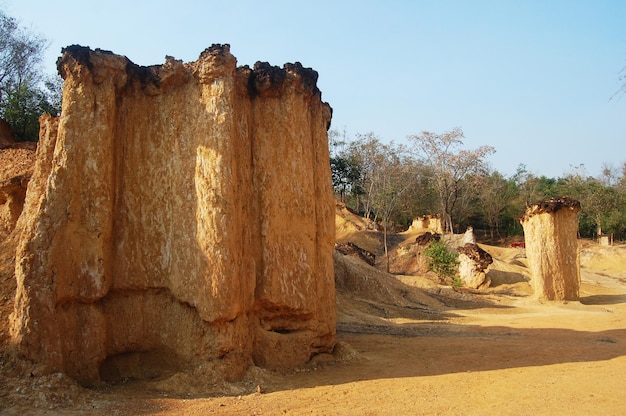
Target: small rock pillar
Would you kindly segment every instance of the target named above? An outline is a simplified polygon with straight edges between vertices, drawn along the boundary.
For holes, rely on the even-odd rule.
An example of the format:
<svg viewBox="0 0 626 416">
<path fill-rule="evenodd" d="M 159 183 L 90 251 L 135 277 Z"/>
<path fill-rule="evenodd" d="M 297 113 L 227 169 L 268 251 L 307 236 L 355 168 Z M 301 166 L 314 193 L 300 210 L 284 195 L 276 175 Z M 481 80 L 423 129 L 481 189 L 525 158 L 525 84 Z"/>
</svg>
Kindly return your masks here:
<svg viewBox="0 0 626 416">
<path fill-rule="evenodd" d="M 569 197 L 559 197 L 529 206 L 520 219 L 525 235 L 526 254 L 536 297 L 540 299 L 551 301 L 566 301 L 579 300 L 580 274 L 580 263 L 577 238 L 578 224 L 578 218 L 577 214 L 580 210 L 580 202 Z"/>
<path fill-rule="evenodd" d="M 459 254 L 459 275 L 465 287 L 476 289 L 486 288 L 490 286 L 491 281 L 487 274 L 488 268 L 493 262 L 492 256 L 474 243 L 466 243 L 464 246 L 456 248 Z"/>
</svg>

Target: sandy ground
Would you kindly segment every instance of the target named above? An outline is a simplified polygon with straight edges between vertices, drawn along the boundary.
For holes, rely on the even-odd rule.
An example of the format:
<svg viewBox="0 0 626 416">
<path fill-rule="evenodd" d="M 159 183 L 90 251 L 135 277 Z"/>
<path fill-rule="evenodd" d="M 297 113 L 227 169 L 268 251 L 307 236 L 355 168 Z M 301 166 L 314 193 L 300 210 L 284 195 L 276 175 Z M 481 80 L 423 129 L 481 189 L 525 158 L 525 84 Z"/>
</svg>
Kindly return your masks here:
<svg viewBox="0 0 626 416">
<path fill-rule="evenodd" d="M 31 376 L 28 365 L 11 354 L 6 324 L 12 305 L 11 257 L 4 242 L 0 250 L 0 320 L 0 414 L 191 415 L 406 415 L 626 415 L 626 246 L 598 247 L 592 242 L 581 242 L 581 302 L 540 303 L 532 298 L 523 249 L 483 246 L 496 260 L 491 270 L 492 286 L 484 292 L 457 290 L 435 283 L 431 276 L 390 276 L 366 265 L 355 258 L 338 256 L 337 282 L 338 322 L 337 345 L 333 356 L 323 356 L 304 368 L 281 375 L 252 367 L 243 382 L 203 385 L 202 381 L 178 375 L 168 380 L 129 383 L 90 390 L 80 387 L 63 375 Z M 339 237 L 378 250 L 376 233 L 349 229 L 341 220 Z M 403 235 L 395 241 L 409 240 L 413 236 Z"/>
</svg>

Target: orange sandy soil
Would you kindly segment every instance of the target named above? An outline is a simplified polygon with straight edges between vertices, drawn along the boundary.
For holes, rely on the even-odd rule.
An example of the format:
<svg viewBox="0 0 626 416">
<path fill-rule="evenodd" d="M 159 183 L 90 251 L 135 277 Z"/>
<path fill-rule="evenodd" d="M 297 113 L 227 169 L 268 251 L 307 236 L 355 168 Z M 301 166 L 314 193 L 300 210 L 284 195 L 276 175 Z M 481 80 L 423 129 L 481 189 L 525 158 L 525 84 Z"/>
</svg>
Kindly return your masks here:
<svg viewBox="0 0 626 416">
<path fill-rule="evenodd" d="M 523 249 L 483 246 L 495 259 L 490 272 L 492 287 L 483 291 L 454 290 L 436 283 L 432 276 L 389 276 L 351 257 L 339 257 L 353 278 L 341 280 L 337 292 L 338 316 L 337 346 L 333 355 L 320 356 L 307 366 L 289 373 L 278 374 L 252 367 L 242 382 L 206 381 L 179 373 L 165 380 L 135 381 L 92 389 L 84 389 L 62 374 L 30 376 L 31 365 L 13 355 L 8 336 L 8 316 L 11 311 L 15 287 L 10 241 L 0 245 L 0 414 L 126 415 L 131 414 L 206 415 L 407 415 L 626 415 L 626 246 L 599 247 L 593 242 L 581 241 L 581 301 L 565 303 L 541 303 L 533 299 Z M 337 239 L 371 247 L 380 253 L 377 232 L 359 231 L 354 221 L 338 220 Z M 394 240 L 397 245 L 415 236 L 401 233 Z"/>
</svg>

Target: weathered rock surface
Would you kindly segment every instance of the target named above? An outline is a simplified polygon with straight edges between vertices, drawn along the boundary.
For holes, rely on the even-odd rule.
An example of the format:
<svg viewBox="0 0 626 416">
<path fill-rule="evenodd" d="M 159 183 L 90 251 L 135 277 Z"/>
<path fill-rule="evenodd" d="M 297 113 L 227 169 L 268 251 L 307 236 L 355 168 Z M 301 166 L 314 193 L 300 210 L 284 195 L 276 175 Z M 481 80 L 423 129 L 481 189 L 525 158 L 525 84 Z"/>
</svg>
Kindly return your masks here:
<svg viewBox="0 0 626 416">
<path fill-rule="evenodd" d="M 371 266 L 374 266 L 376 262 L 376 256 L 375 254 L 364 249 L 351 242 L 347 242 L 343 243 L 335 243 L 335 250 L 344 255 L 348 255 L 359 258 Z"/>
<path fill-rule="evenodd" d="M 12 232 L 22 211 L 29 179 L 30 175 L 27 174 L 3 179 L 0 179 L 0 237 L 4 238 Z"/>
<path fill-rule="evenodd" d="M 465 287 L 477 289 L 489 287 L 491 283 L 487 273 L 489 267 L 493 262 L 492 256 L 484 250 L 474 243 L 468 242 L 464 246 L 456 248 L 459 254 L 459 276 Z"/>
<path fill-rule="evenodd" d="M 286 64 L 283 69 L 258 62 L 253 69 L 238 66 L 227 45 L 214 45 L 203 52 L 197 61 L 185 64 L 170 57 L 163 66 L 139 67 L 123 56 L 78 46 L 67 47 L 57 64 L 64 81 L 62 117 L 43 119 L 37 162 L 17 227 L 21 234 L 16 263 L 17 291 L 11 334 L 23 354 L 41 365 L 40 371 L 63 371 L 84 384 L 138 377 L 157 377 L 210 361 L 234 379 L 250 364 L 276 369 L 295 367 L 334 347 L 335 307 L 333 263 L 334 209 L 326 138 L 332 112 L 316 86 L 317 73 L 298 64 Z"/>
<path fill-rule="evenodd" d="M 21 213 L 23 208 L 28 183 L 32 175 L 34 166 L 36 143 L 15 143 L 9 126 L 4 120 L 0 119 L 0 238 L 3 239 L 12 232 Z"/>
<path fill-rule="evenodd" d="M 419 232 L 424 231 L 431 232 L 437 234 L 442 234 L 443 232 L 441 220 L 440 215 L 425 215 L 418 217 L 414 218 L 409 230 Z"/>
<path fill-rule="evenodd" d="M 429 245 L 432 241 L 438 241 L 441 239 L 441 235 L 438 233 L 425 232 L 425 233 L 420 235 L 416 237 L 415 241 L 417 245 L 425 247 Z"/>
<path fill-rule="evenodd" d="M 580 262 L 577 237 L 578 227 L 578 219 L 577 215 L 580 210 L 580 202 L 567 197 L 555 198 L 529 206 L 520 220 L 524 230 L 526 254 L 536 297 L 551 301 L 579 300 L 580 274 Z"/>
<path fill-rule="evenodd" d="M 409 270 L 414 274 L 420 274 L 427 273 L 430 269 L 430 259 L 422 253 L 429 247 L 431 243 L 441 241 L 441 234 L 437 233 L 432 233 L 428 231 L 415 238 L 415 243 L 406 248 L 409 253 L 414 253 L 415 260 L 411 269 Z"/>
</svg>

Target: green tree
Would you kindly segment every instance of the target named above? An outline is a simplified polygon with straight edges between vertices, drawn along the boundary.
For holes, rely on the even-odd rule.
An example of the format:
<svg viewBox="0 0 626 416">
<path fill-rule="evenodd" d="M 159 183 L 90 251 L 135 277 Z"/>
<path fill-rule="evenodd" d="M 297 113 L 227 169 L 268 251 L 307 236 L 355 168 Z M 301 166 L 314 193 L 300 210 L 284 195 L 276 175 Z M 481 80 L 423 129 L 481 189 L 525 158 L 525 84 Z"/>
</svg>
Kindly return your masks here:
<svg viewBox="0 0 626 416">
<path fill-rule="evenodd" d="M 436 273 L 443 282 L 450 282 L 454 287 L 458 287 L 462 286 L 462 281 L 457 277 L 457 273 L 459 264 L 457 251 L 450 251 L 443 241 L 434 241 L 423 251 L 423 255 L 428 259 L 429 268 Z"/>
<path fill-rule="evenodd" d="M 41 69 L 42 58 L 47 44 L 43 38 L 21 27 L 15 19 L 8 16 L 0 10 L 0 116 L 8 122 L 18 140 L 37 140 L 39 127 L 38 120 L 43 111 L 56 115 L 60 112 L 60 105 L 59 101 L 61 85 L 60 78 L 46 79 Z"/>
<path fill-rule="evenodd" d="M 419 135 L 408 136 L 413 143 L 416 154 L 420 156 L 423 163 L 431 167 L 433 175 L 431 179 L 437 192 L 440 211 L 442 216 L 444 231 L 449 232 L 454 232 L 452 217 L 456 206 L 473 182 L 466 180 L 470 175 L 479 175 L 486 170 L 485 158 L 496 151 L 492 146 L 482 146 L 474 150 L 462 149 L 464 135 L 461 129 L 457 128 L 451 131 L 440 134 L 424 131 Z"/>
<path fill-rule="evenodd" d="M 600 179 L 597 179 L 586 175 L 583 166 L 564 177 L 560 182 L 560 187 L 561 193 L 581 201 L 580 228 L 581 236 L 590 237 L 603 234 L 608 224 L 620 217 L 613 212 L 620 209 L 620 196 L 617 187 L 608 185 Z"/>
<path fill-rule="evenodd" d="M 398 215 L 405 221 L 405 225 L 410 225 L 415 217 L 422 215 L 431 214 L 438 212 L 437 192 L 433 185 L 432 179 L 433 175 L 431 167 L 426 165 L 421 161 L 414 158 L 407 158 L 405 162 L 413 164 L 409 169 L 411 176 L 408 180 L 410 186 L 400 202 L 398 208 Z"/>
<path fill-rule="evenodd" d="M 387 272 L 390 272 L 390 262 L 388 244 L 388 238 L 389 230 L 392 219 L 397 212 L 398 207 L 409 189 L 412 183 L 413 172 L 411 170 L 412 164 L 406 161 L 407 157 L 402 146 L 398 146 L 393 143 L 380 145 L 379 152 L 377 159 L 377 166 L 371 178 L 372 184 L 369 196 L 376 211 L 377 215 L 381 220 L 383 227 L 383 241 Z"/>
<path fill-rule="evenodd" d="M 334 190 L 336 194 L 339 194 L 341 202 L 345 202 L 345 198 L 346 194 L 359 195 L 362 193 L 359 183 L 361 176 L 360 166 L 350 158 L 340 156 L 330 157 L 331 172 Z"/>
<path fill-rule="evenodd" d="M 363 203 L 363 212 L 365 217 L 369 219 L 373 212 L 375 218 L 376 212 L 372 204 L 374 200 L 373 196 L 379 183 L 379 176 L 380 166 L 384 165 L 385 154 L 381 150 L 385 146 L 379 138 L 372 132 L 365 134 L 357 134 L 356 139 L 348 143 L 345 152 L 346 158 L 359 167 L 359 179 L 356 184 L 358 190 L 364 198 Z M 357 210 L 361 211 L 360 204 L 357 204 Z"/>
<path fill-rule="evenodd" d="M 516 172 L 511 179 L 517 189 L 517 200 L 515 202 L 517 211 L 521 214 L 526 206 L 548 199 L 552 197 L 559 196 L 558 180 L 554 178 L 549 178 L 543 175 L 538 177 L 532 173 L 528 172 L 524 164 L 520 164 Z"/>
<path fill-rule="evenodd" d="M 504 178 L 502 174 L 496 171 L 491 171 L 481 177 L 480 182 L 481 186 L 478 187 L 478 204 L 482 213 L 488 224 L 491 239 L 493 240 L 496 235 L 500 237 L 500 228 L 502 216 L 512 200 L 515 198 L 516 189 L 512 183 Z"/>
</svg>

